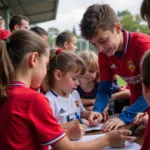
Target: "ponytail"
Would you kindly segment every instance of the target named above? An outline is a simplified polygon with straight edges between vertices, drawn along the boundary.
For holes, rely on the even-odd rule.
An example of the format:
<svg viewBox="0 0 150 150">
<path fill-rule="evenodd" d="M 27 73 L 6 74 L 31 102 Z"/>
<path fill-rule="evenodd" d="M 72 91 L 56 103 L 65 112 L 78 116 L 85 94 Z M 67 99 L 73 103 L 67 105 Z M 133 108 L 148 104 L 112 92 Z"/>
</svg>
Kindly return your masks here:
<svg viewBox="0 0 150 150">
<path fill-rule="evenodd" d="M 9 83 L 11 82 L 14 75 L 14 68 L 11 61 L 10 57 L 9 57 L 7 49 L 8 49 L 9 45 L 10 44 L 3 40 L 1 41 L 0 42 L 0 104 L 4 103 L 4 102 L 7 97 L 7 91 L 6 93 Z"/>
</svg>

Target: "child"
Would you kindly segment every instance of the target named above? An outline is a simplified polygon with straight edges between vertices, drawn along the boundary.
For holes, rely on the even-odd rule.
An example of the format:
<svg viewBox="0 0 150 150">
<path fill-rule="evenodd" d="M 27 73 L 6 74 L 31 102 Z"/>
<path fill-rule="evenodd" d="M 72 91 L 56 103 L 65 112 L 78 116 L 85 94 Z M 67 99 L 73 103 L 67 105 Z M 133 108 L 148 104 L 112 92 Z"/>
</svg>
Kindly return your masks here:
<svg viewBox="0 0 150 150">
<path fill-rule="evenodd" d="M 94 126 L 95 126 L 99 124 L 102 116 L 95 112 L 85 111 L 85 110 L 80 99 L 80 97 L 77 91 L 76 92 L 77 87 L 79 84 L 79 80 L 80 76 L 84 74 L 85 70 L 85 66 L 82 60 L 78 55 L 68 51 L 63 51 L 61 52 L 54 49 L 50 51 L 50 65 L 49 63 L 50 68 L 48 69 L 47 78 L 47 85 L 49 85 L 50 89 L 46 94 L 46 96 L 49 100 L 54 114 L 57 119 L 62 125 L 65 129 L 69 128 L 78 122 L 79 125 L 79 122 L 75 113 L 76 113 L 83 118 L 83 122 L 87 127 L 89 124 L 87 120 L 88 120 L 89 115 L 93 117 L 96 121 L 92 124 L 89 125 Z"/>
<path fill-rule="evenodd" d="M 75 52 L 77 48 L 77 41 L 76 37 L 73 33 L 66 31 L 67 32 L 63 32 L 58 35 L 56 39 L 56 45 L 60 48 L 64 50 L 67 50 Z"/>
<path fill-rule="evenodd" d="M 88 110 L 92 111 L 95 103 L 96 94 L 98 89 L 99 82 L 99 72 L 98 63 L 98 59 L 97 55 L 93 52 L 89 51 L 83 51 L 79 56 L 81 57 L 85 64 L 86 70 L 85 74 L 80 78 L 80 84 L 77 88 L 77 92 L 78 91 L 81 98 L 83 104 L 86 110 Z"/>
<path fill-rule="evenodd" d="M 115 13 L 113 9 L 107 4 L 96 4 L 89 6 L 84 14 L 80 24 L 81 32 L 82 36 L 95 46 L 95 47 L 99 52 L 99 58 L 100 78 L 100 82 L 98 92 L 96 99 L 96 102 L 94 107 L 94 111 L 102 113 L 108 102 L 111 96 L 113 78 L 114 74 L 118 74 L 129 84 L 131 93 L 130 104 L 132 105 L 125 110 L 117 117 L 109 119 L 104 125 L 103 128 L 104 131 L 109 131 L 113 129 L 117 129 L 118 127 L 128 123 L 132 122 L 137 113 L 145 111 L 148 107 L 148 105 L 144 98 L 142 94 L 141 82 L 140 77 L 140 70 L 139 66 L 141 58 L 145 51 L 149 50 L 150 44 L 150 36 L 140 33 L 133 33 L 123 30 L 121 30 L 121 26 Z"/>
<path fill-rule="evenodd" d="M 10 31 L 6 30 L 5 29 L 5 21 L 0 15 L 0 40 L 6 39 L 11 33 Z"/>
<path fill-rule="evenodd" d="M 46 148 L 47 145 L 51 145 L 54 150 L 76 150 L 76 149 L 80 150 L 84 148 L 88 150 L 95 149 L 100 149 L 109 145 L 115 147 L 123 147 L 125 140 L 134 140 L 137 138 L 126 136 L 132 133 L 127 130 L 114 131 L 107 134 L 101 138 L 96 139 L 91 141 L 80 143 L 71 143 L 65 136 L 63 131 L 57 121 L 54 117 L 51 109 L 47 100 L 44 95 L 33 90 L 28 87 L 34 88 L 39 87 L 43 79 L 46 74 L 48 61 L 49 52 L 48 47 L 44 40 L 34 33 L 30 31 L 26 30 L 19 30 L 12 33 L 6 41 L 0 41 L 0 83 L 0 150 L 10 150 L 14 149 L 21 150 L 40 150 Z"/>
<path fill-rule="evenodd" d="M 84 106 L 87 110 L 93 110 L 93 105 L 94 107 L 97 92 L 99 84 L 99 75 L 98 60 L 98 56 L 93 52 L 89 51 L 85 51 L 81 53 L 80 56 L 84 62 L 86 66 L 86 72 L 80 79 L 80 84 L 77 89 L 77 91 L 79 92 L 81 99 L 82 97 L 82 102 Z M 113 105 L 114 105 L 115 108 L 114 109 L 115 113 L 120 113 L 122 109 L 125 104 L 128 104 L 128 99 L 130 95 L 130 91 L 125 88 L 118 86 L 117 86 L 115 81 L 117 80 L 116 76 L 115 74 L 115 79 L 113 83 L 113 93 L 111 96 L 110 102 L 115 101 Z M 105 115 L 105 110 L 103 113 L 104 117 Z M 119 105 L 122 108 L 118 108 Z M 106 120 L 105 118 L 104 120 Z"/>
<path fill-rule="evenodd" d="M 142 85 L 143 93 L 144 97 L 150 106 L 150 82 L 149 78 L 150 74 L 150 50 L 148 50 L 144 55 L 142 58 L 141 65 L 141 71 L 142 81 Z M 144 115 L 146 116 L 140 117 L 144 114 L 143 113 L 139 113 L 136 117 L 134 121 L 135 124 L 138 124 L 143 123 L 146 127 L 147 125 L 144 135 L 144 140 L 143 140 L 144 142 L 142 148 L 142 150 L 149 150 L 150 148 L 149 136 L 150 132 L 150 128 L 149 127 L 150 123 L 149 114 L 150 116 L 150 112 L 148 109 L 148 114 Z"/>
<path fill-rule="evenodd" d="M 37 27 L 33 27 L 29 29 L 34 32 L 40 36 L 46 41 L 48 41 L 48 34 L 43 28 L 36 26 Z"/>
</svg>

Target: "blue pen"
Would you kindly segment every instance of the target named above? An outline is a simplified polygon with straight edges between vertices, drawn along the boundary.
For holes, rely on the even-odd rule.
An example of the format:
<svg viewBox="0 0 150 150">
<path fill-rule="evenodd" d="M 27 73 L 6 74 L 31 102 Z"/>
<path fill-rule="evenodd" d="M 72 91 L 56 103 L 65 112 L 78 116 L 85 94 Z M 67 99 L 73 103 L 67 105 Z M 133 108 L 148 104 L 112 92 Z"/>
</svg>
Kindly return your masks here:
<svg viewBox="0 0 150 150">
<path fill-rule="evenodd" d="M 77 119 L 78 119 L 81 124 L 84 124 L 82 120 L 78 114 L 77 111 L 75 114 Z"/>
</svg>

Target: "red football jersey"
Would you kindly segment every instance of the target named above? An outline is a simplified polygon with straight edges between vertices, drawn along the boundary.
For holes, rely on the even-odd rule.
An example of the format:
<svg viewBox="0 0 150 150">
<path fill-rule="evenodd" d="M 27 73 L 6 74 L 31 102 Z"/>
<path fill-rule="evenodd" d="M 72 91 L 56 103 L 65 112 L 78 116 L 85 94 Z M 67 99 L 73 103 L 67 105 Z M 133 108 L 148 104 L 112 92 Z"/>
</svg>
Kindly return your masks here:
<svg viewBox="0 0 150 150">
<path fill-rule="evenodd" d="M 128 85 L 129 83 L 131 94 L 131 104 L 142 94 L 141 79 L 140 65 L 141 57 L 143 56 L 144 52 L 150 49 L 150 36 L 140 33 L 135 33 L 124 31 L 124 49 L 120 58 L 114 55 L 114 56 L 109 57 L 103 53 L 99 53 L 99 59 L 100 77 L 100 81 L 108 81 L 113 79 L 113 75 L 116 74 L 120 75 L 127 83 Z"/>
<path fill-rule="evenodd" d="M 52 111 L 48 102 L 44 95 L 28 88 L 23 84 L 21 83 L 17 83 L 10 85 L 10 86 L 8 90 L 8 97 L 3 105 L 1 106 L 0 111 L 0 149 L 3 150 L 9 150 L 13 149 L 22 150 L 40 150 L 44 148 L 43 146 L 45 146 L 50 145 L 64 137 L 64 132 L 53 115 Z"/>
</svg>

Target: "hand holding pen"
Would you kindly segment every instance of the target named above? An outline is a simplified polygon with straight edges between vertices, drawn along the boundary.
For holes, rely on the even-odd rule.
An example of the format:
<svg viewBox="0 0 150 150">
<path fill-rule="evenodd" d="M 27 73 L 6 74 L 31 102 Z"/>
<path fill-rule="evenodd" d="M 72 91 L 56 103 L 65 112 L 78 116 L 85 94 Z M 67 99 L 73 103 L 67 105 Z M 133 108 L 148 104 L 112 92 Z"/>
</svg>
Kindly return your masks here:
<svg viewBox="0 0 150 150">
<path fill-rule="evenodd" d="M 147 112 L 143 112 L 145 113 L 138 113 L 135 118 L 134 120 L 134 124 L 138 124 L 137 125 L 142 123 L 146 126 L 148 121 L 149 115 L 148 116 Z"/>
<path fill-rule="evenodd" d="M 148 120 L 147 118 L 148 116 L 147 112 L 143 112 L 145 113 L 138 113 L 134 120 L 134 123 L 133 124 L 129 130 L 133 131 L 132 132 L 131 136 L 132 135 L 134 135 L 134 133 L 138 127 L 142 122 L 143 124 L 145 119 L 147 124 Z"/>
<path fill-rule="evenodd" d="M 88 120 L 82 118 L 81 120 L 81 118 L 77 112 L 75 113 L 76 117 L 80 123 L 81 124 L 83 124 L 88 127 L 89 125 L 89 124 Z"/>
</svg>

